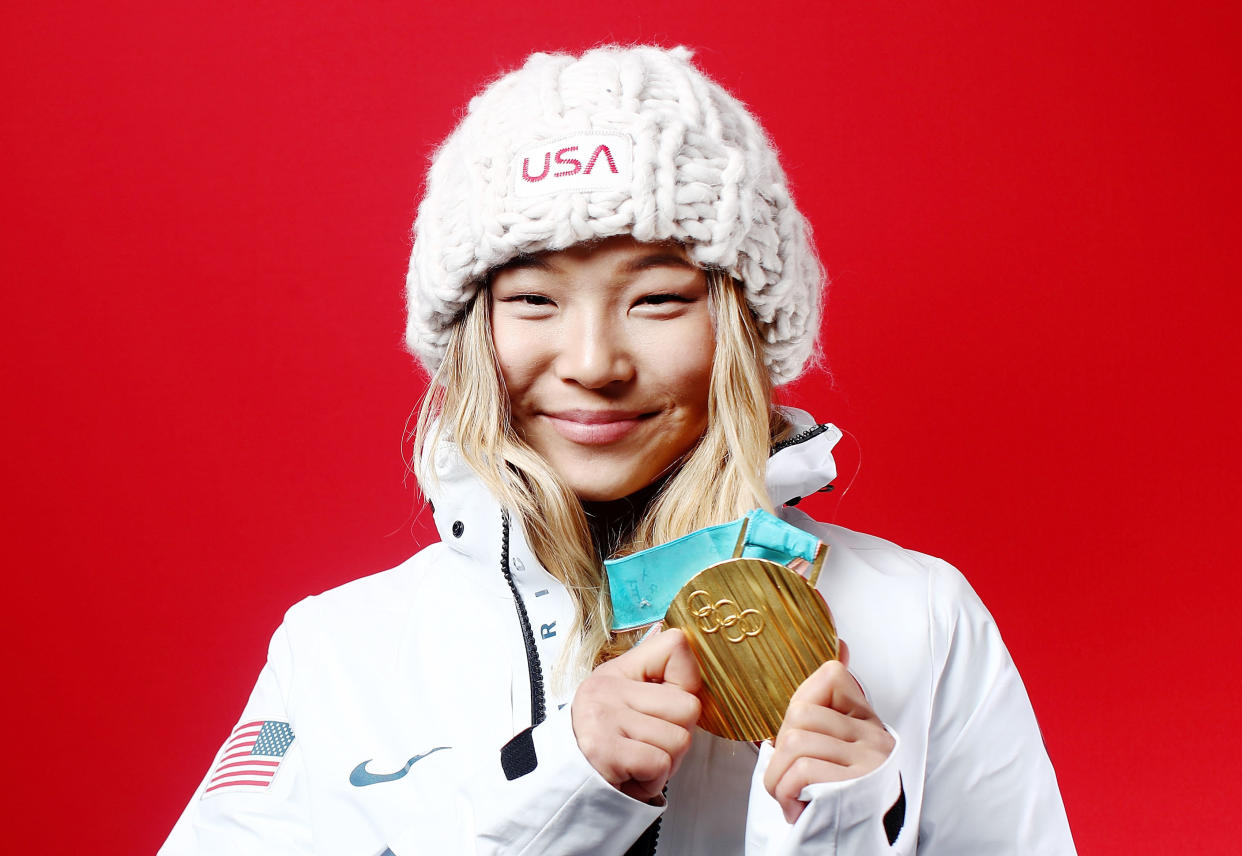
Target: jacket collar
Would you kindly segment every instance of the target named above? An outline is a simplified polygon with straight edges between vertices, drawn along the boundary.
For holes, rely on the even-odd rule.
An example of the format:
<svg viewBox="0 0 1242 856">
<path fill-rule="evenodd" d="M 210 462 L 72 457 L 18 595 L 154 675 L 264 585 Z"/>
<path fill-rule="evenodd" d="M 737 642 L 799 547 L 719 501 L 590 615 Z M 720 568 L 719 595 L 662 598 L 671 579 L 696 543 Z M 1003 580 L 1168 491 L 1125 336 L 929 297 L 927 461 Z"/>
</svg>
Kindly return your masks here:
<svg viewBox="0 0 1242 856">
<path fill-rule="evenodd" d="M 831 423 L 818 423 L 807 412 L 787 407 L 783 411 L 795 428 L 789 438 L 775 446 L 769 458 L 765 481 L 773 505 L 778 506 L 799 500 L 824 488 L 836 478 L 837 470 L 832 451 L 842 435 L 841 430 Z"/>
</svg>

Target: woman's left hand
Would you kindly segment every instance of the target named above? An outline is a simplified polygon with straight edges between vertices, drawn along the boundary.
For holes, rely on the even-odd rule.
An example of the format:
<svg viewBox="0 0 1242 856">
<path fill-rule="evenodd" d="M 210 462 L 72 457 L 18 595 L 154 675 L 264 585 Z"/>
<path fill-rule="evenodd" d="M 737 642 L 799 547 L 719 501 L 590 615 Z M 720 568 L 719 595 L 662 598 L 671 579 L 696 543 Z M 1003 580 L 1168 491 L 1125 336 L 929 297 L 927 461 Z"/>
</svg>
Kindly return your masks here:
<svg viewBox="0 0 1242 856">
<path fill-rule="evenodd" d="M 860 686 L 848 671 L 848 650 L 842 641 L 839 660 L 826 662 L 803 682 L 792 697 L 775 742 L 775 749 L 764 777 L 765 788 L 780 802 L 787 823 L 795 822 L 807 804 L 798 799 L 804 787 L 816 783 L 847 780 L 860 777 L 880 766 L 892 751 L 895 742 L 866 700 Z"/>
</svg>

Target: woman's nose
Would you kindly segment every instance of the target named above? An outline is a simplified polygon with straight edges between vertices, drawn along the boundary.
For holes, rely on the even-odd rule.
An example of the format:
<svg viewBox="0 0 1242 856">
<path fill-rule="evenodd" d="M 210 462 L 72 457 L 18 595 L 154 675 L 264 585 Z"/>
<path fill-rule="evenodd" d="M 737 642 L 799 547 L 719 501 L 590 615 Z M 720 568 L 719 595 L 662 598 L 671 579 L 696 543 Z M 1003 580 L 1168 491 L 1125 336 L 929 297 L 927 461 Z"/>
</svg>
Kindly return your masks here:
<svg viewBox="0 0 1242 856">
<path fill-rule="evenodd" d="M 555 368 L 562 379 L 592 389 L 602 388 L 611 384 L 630 380 L 634 376 L 635 364 L 624 334 L 606 319 L 580 319 L 564 329 Z"/>
</svg>

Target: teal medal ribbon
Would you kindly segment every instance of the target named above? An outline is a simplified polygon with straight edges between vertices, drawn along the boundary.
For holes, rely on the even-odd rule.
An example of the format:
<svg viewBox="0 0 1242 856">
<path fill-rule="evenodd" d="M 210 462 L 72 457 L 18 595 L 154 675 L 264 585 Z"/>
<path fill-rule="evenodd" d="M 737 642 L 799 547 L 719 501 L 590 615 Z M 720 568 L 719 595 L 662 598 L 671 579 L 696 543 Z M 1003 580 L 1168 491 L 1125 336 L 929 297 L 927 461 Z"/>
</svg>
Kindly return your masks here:
<svg viewBox="0 0 1242 856">
<path fill-rule="evenodd" d="M 663 618 L 674 598 L 687 581 L 706 568 L 731 558 L 751 558 L 764 559 L 785 565 L 798 558 L 813 562 L 821 543 L 814 537 L 761 509 L 755 509 L 736 521 L 704 528 L 661 545 L 604 563 L 609 585 L 613 616 L 611 629 L 616 632 L 651 624 Z"/>
</svg>

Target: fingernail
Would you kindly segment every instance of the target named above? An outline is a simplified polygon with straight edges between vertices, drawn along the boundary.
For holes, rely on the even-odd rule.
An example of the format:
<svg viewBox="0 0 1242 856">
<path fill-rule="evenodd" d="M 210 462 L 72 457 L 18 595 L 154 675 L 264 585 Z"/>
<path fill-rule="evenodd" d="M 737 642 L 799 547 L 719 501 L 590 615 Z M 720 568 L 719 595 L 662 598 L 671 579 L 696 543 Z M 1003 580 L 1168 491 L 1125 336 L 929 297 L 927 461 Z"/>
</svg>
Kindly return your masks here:
<svg viewBox="0 0 1242 856">
<path fill-rule="evenodd" d="M 636 646 L 647 640 L 649 637 L 658 632 L 663 628 L 663 621 L 661 620 L 655 623 L 641 636 L 636 644 Z"/>
</svg>

